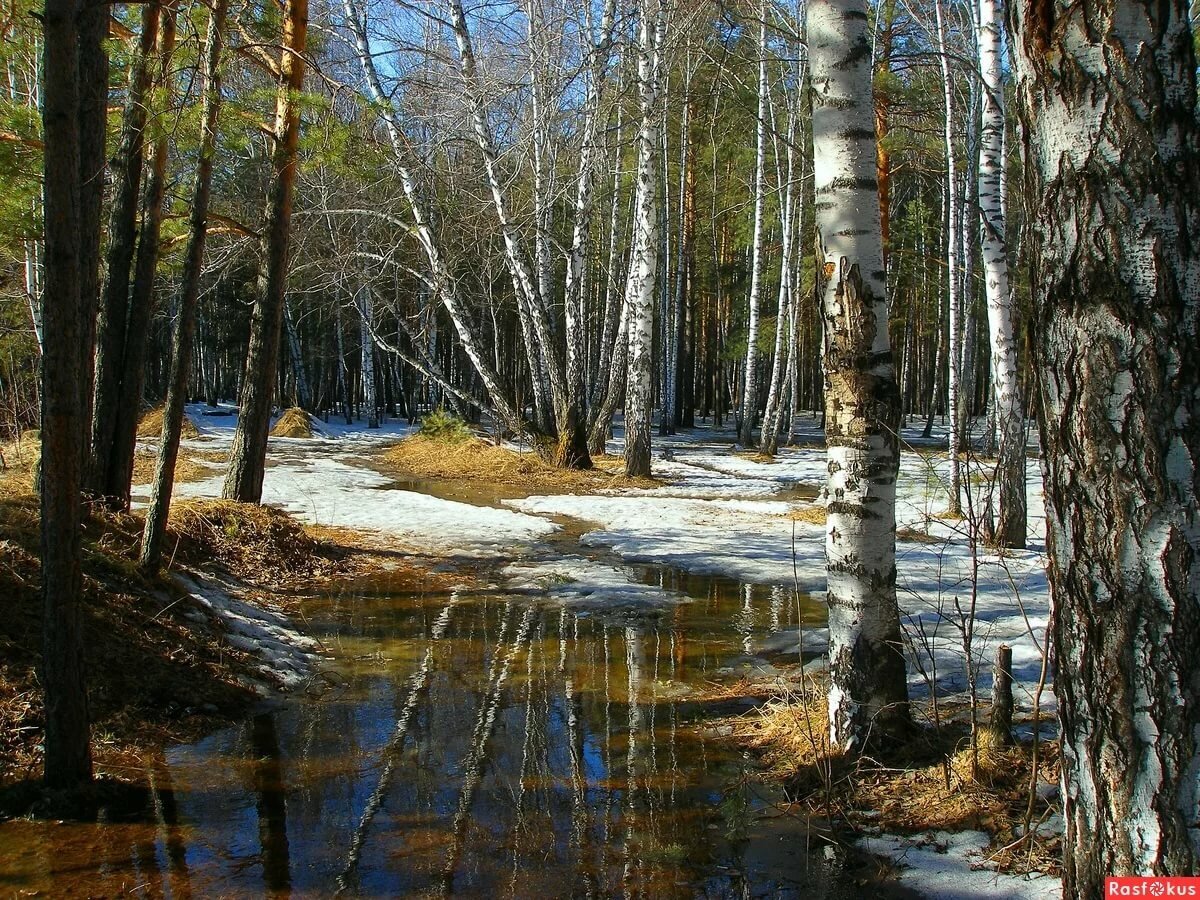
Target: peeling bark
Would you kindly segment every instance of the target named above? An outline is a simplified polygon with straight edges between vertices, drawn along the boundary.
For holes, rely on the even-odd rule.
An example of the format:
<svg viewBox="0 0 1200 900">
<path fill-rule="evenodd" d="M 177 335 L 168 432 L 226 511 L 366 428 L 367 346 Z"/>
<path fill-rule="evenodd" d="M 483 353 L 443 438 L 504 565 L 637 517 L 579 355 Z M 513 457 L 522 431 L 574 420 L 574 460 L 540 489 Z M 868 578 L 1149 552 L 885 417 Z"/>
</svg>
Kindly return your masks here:
<svg viewBox="0 0 1200 900">
<path fill-rule="evenodd" d="M 819 271 L 825 276 L 823 300 L 826 435 L 828 458 L 826 551 L 828 582 L 830 677 L 829 710 L 831 741 L 846 752 L 857 752 L 905 730 L 910 723 L 895 585 L 895 483 L 899 465 L 899 395 L 888 338 L 885 281 L 877 185 L 870 46 L 866 12 L 861 0 L 817 0 L 808 12 Z"/>
<path fill-rule="evenodd" d="M 1197 507 L 1200 404 L 1200 131 L 1195 114 L 1195 64 L 1188 5 L 1181 0 L 1154 5 L 1108 0 L 1069 6 L 1048 0 L 1024 0 L 1013 5 L 1017 90 L 1028 182 L 1036 346 L 1053 616 L 1052 625 L 1064 779 L 1064 894 L 1073 897 L 1102 897 L 1105 875 L 1194 875 L 1200 865 L 1200 654 L 1200 514 Z"/>
</svg>

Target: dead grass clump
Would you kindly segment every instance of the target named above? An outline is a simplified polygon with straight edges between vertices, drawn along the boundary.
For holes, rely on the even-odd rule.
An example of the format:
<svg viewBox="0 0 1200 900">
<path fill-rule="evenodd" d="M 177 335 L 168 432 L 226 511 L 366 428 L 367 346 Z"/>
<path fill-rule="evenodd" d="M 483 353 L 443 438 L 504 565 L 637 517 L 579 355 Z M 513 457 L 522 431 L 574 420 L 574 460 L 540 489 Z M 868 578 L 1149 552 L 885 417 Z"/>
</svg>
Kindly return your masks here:
<svg viewBox="0 0 1200 900">
<path fill-rule="evenodd" d="M 161 437 L 164 414 L 164 406 L 160 405 L 147 412 L 138 423 L 137 436 L 146 439 L 157 439 Z M 182 421 L 181 438 L 188 439 L 200 438 L 201 434 L 194 422 L 185 414 Z"/>
<path fill-rule="evenodd" d="M 777 456 L 767 454 L 759 450 L 738 450 L 733 452 L 732 456 L 762 464 L 774 464 L 778 462 Z"/>
<path fill-rule="evenodd" d="M 921 731 L 906 745 L 889 749 L 885 765 L 866 757 L 851 761 L 829 745 L 827 704 L 822 685 L 814 683 L 805 691 L 790 690 L 732 721 L 733 737 L 757 752 L 768 766 L 768 776 L 786 781 L 816 812 L 846 821 L 851 827 L 877 829 L 890 833 L 983 830 L 992 835 L 992 861 L 1008 872 L 1057 871 L 1060 840 L 1056 835 L 1037 835 L 1036 826 L 1054 810 L 1039 797 L 1034 797 L 1032 835 L 1024 833 L 1033 769 L 1031 745 L 1001 746 L 982 735 L 974 752 L 970 746 L 968 727 L 964 722 Z M 1059 775 L 1055 744 L 1041 743 L 1037 781 L 1056 783 Z"/>
<path fill-rule="evenodd" d="M 827 512 L 825 507 L 814 504 L 810 504 L 798 508 L 794 508 L 790 514 L 792 520 L 804 522 L 810 524 L 824 526 L 827 519 Z"/>
<path fill-rule="evenodd" d="M 29 493 L 33 491 L 33 475 L 40 456 L 40 437 L 37 431 L 27 431 L 17 440 L 0 445 L 0 490 L 5 495 Z"/>
<path fill-rule="evenodd" d="M 909 527 L 900 527 L 896 533 L 896 539 L 901 540 L 918 543 L 929 544 L 939 544 L 944 543 L 946 539 L 932 534 Z"/>
<path fill-rule="evenodd" d="M 831 764 L 840 764 L 841 753 L 829 745 L 828 705 L 824 696 L 815 690 L 797 690 L 780 694 L 734 722 L 734 737 L 759 752 L 774 774 L 792 781 L 802 780 L 811 786 L 814 778 L 824 779 Z"/>
<path fill-rule="evenodd" d="M 212 476 L 217 470 L 201 464 L 190 454 L 181 454 L 177 457 L 174 474 L 174 482 L 178 483 L 199 481 Z M 157 450 L 149 447 L 139 447 L 135 453 L 133 475 L 133 484 L 150 484 L 154 479 L 158 455 Z"/>
<path fill-rule="evenodd" d="M 170 529 L 190 546 L 190 552 L 197 550 L 227 566 L 234 574 L 253 580 L 263 580 L 264 573 L 274 578 L 307 574 L 325 574 L 335 563 L 336 549 L 312 538 L 301 524 L 281 511 L 265 506 L 227 501 L 187 500 L 172 503 L 170 518 Z"/>
<path fill-rule="evenodd" d="M 284 411 L 270 432 L 271 436 L 287 438 L 311 438 L 314 434 L 314 428 L 311 416 L 299 407 L 292 407 Z"/>
<path fill-rule="evenodd" d="M 652 479 L 624 477 L 622 459 L 610 457 L 599 457 L 593 460 L 593 469 L 584 471 L 554 467 L 533 453 L 521 453 L 474 438 L 451 441 L 434 439 L 418 434 L 397 443 L 383 454 L 382 459 L 386 467 L 408 474 L 426 478 L 471 480 L 525 486 L 535 489 L 555 488 L 583 492 L 615 487 L 649 487 L 659 483 Z"/>
</svg>

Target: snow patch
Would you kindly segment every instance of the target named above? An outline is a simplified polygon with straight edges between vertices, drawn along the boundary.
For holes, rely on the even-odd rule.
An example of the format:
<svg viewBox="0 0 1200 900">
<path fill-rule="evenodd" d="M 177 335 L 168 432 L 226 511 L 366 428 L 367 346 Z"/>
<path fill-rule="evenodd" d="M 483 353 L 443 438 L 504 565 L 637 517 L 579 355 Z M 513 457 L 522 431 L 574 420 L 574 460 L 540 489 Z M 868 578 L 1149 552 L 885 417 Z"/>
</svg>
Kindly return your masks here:
<svg viewBox="0 0 1200 900">
<path fill-rule="evenodd" d="M 314 672 L 320 645 L 316 640 L 297 631 L 283 613 L 241 600 L 233 594 L 231 586 L 204 582 L 184 573 L 176 573 L 172 580 L 193 600 L 219 619 L 226 631 L 226 640 L 232 645 L 259 657 L 264 663 L 258 668 L 264 680 L 253 685 L 255 689 L 263 697 L 271 692 L 272 681 L 288 691 L 302 688 Z"/>
<path fill-rule="evenodd" d="M 1030 877 L 995 873 L 986 860 L 987 834 L 979 831 L 956 832 L 932 832 L 911 836 L 882 835 L 864 838 L 859 845 L 868 852 L 891 859 L 903 867 L 898 879 L 901 884 L 913 888 L 929 900 L 1058 900 L 1062 892 L 1061 879 L 1040 875 Z"/>
</svg>

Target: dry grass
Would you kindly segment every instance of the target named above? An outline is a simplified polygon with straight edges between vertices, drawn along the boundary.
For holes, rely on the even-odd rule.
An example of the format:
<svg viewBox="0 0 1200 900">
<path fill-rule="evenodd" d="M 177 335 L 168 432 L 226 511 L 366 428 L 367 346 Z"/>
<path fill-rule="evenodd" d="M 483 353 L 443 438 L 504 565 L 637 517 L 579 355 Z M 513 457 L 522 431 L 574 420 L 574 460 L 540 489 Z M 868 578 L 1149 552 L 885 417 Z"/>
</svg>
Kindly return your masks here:
<svg viewBox="0 0 1200 900">
<path fill-rule="evenodd" d="M 387 450 L 379 459 L 386 469 L 423 478 L 455 479 L 524 486 L 539 490 L 554 489 L 586 492 L 619 487 L 651 487 L 660 484 L 656 479 L 628 478 L 623 473 L 624 463 L 619 457 L 593 457 L 593 469 L 586 471 L 556 468 L 532 453 L 521 453 L 474 438 L 451 442 L 427 438 L 418 434 L 405 439 Z"/>
<path fill-rule="evenodd" d="M 778 463 L 778 457 L 764 453 L 760 450 L 739 450 L 733 452 L 732 456 L 762 464 L 773 464 Z"/>
<path fill-rule="evenodd" d="M 256 672 L 257 660 L 225 642 L 222 630 L 184 617 L 195 608 L 176 595 L 169 584 L 144 577 L 133 560 L 141 530 L 141 518 L 89 508 L 84 525 L 84 641 L 97 770 L 119 771 L 131 749 L 199 735 L 213 724 L 213 717 L 235 714 L 255 699 L 243 680 Z M 41 761 L 43 700 L 36 673 L 41 661 L 39 518 L 35 497 L 27 493 L 0 497 L 0 785 L 37 776 Z"/>
<path fill-rule="evenodd" d="M 222 500 L 182 500 L 172 503 L 169 524 L 174 537 L 191 546 L 191 552 L 199 551 L 200 557 L 216 560 L 240 577 L 255 581 L 325 575 L 337 569 L 342 552 L 339 548 L 316 539 L 299 523 L 286 514 L 270 507 Z"/>
<path fill-rule="evenodd" d="M 137 436 L 144 439 L 159 439 L 161 435 L 164 415 L 164 407 L 160 405 L 147 412 L 138 423 Z M 182 421 L 181 438 L 188 439 L 200 438 L 201 434 L 194 422 L 185 414 Z"/>
<path fill-rule="evenodd" d="M 945 543 L 946 539 L 929 533 L 924 531 L 917 530 L 910 527 L 900 527 L 896 533 L 896 539 L 911 542 L 927 544 L 940 544 Z"/>
<path fill-rule="evenodd" d="M 314 428 L 311 416 L 300 407 L 293 407 L 284 411 L 270 432 L 271 436 L 287 438 L 311 438 L 314 434 Z"/>
<path fill-rule="evenodd" d="M 827 517 L 827 510 L 822 506 L 813 504 L 793 509 L 789 516 L 793 520 L 821 526 L 825 525 Z"/>
<path fill-rule="evenodd" d="M 29 493 L 33 491 L 33 476 L 36 465 L 40 457 L 40 437 L 38 431 L 26 431 L 19 440 L 0 445 L 0 491 L 5 495 Z"/>
<path fill-rule="evenodd" d="M 215 451 L 201 452 L 188 451 L 177 456 L 173 482 L 178 483 L 199 481 L 213 476 L 219 471 L 201 463 L 197 460 L 207 458 L 222 462 L 227 460 L 227 455 Z M 150 484 L 154 478 L 158 455 L 157 450 L 149 447 L 139 447 L 135 453 L 133 479 L 133 484 Z"/>
<path fill-rule="evenodd" d="M 983 737 L 973 754 L 965 726 L 945 725 L 939 730 L 923 730 L 906 746 L 890 748 L 886 766 L 867 758 L 851 761 L 828 744 L 828 714 L 824 686 L 811 680 L 806 689 L 779 693 L 759 708 L 732 720 L 734 738 L 758 753 L 768 767 L 768 777 L 785 781 L 816 813 L 845 820 L 852 828 L 877 828 L 894 834 L 933 831 L 984 830 L 993 836 L 994 859 L 1004 871 L 1057 871 L 1060 840 L 1035 835 L 1032 840 L 1016 841 L 1028 807 L 1032 762 L 1031 746 L 1000 747 Z M 1058 763 L 1054 744 L 1041 744 L 1038 779 L 1057 783 Z M 1051 810 L 1038 798 L 1034 806 L 1034 825 Z"/>
</svg>

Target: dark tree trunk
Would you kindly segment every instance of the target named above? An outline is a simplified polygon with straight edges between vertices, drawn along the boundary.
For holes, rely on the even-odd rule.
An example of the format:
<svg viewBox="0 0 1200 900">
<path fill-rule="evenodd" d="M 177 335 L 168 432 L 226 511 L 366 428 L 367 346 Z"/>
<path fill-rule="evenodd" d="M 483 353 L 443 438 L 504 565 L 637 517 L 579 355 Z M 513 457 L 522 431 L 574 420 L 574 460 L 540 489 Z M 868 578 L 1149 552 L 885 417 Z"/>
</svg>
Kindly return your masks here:
<svg viewBox="0 0 1200 900">
<path fill-rule="evenodd" d="M 1188 4 L 1180 0 L 1151 5 L 1115 0 L 1066 6 L 1044 0 L 1014 4 L 1019 111 L 1024 127 L 1037 358 L 1050 577 L 1053 605 L 1052 635 L 1065 786 L 1064 896 L 1100 899 L 1106 875 L 1195 875 L 1200 867 L 1196 821 L 1200 800 L 1200 514 L 1197 507 L 1200 404 L 1200 131 L 1195 114 L 1195 64 Z"/>
<path fill-rule="evenodd" d="M 85 488 L 96 497 L 106 496 L 116 422 L 129 302 L 130 271 L 136 245 L 138 204 L 144 156 L 144 140 L 155 43 L 157 38 L 161 7 L 158 3 L 148 3 L 143 9 L 138 51 L 134 62 L 122 121 L 120 141 L 113 168 L 115 182 L 109 220 L 109 242 L 106 260 L 107 277 L 98 313 L 90 461 L 85 474 Z"/>
<path fill-rule="evenodd" d="M 137 424 L 140 415 L 147 346 L 154 301 L 154 284 L 157 271 L 169 148 L 168 132 L 161 128 L 155 143 L 150 176 L 143 204 L 142 227 L 138 248 L 132 294 L 130 299 L 112 450 L 104 493 L 119 509 L 128 509 L 136 443 Z M 173 4 L 168 4 L 162 17 L 158 45 L 160 68 L 158 83 L 164 87 L 169 83 L 176 32 L 176 16 Z"/>
<path fill-rule="evenodd" d="M 83 660 L 80 485 L 87 411 L 84 401 L 86 343 L 89 333 L 82 267 L 85 262 L 81 174 L 80 57 L 94 36 L 80 29 L 79 0 L 47 0 L 44 10 L 43 89 L 45 278 L 43 296 L 42 414 L 40 495 L 41 499 L 42 595 L 45 619 L 41 677 L 45 700 L 45 783 L 52 788 L 74 788 L 91 782 L 88 710 Z"/>
<path fill-rule="evenodd" d="M 274 175 L 264 231 L 263 259 L 258 280 L 258 296 L 253 310 L 244 379 L 239 399 L 239 418 L 223 493 L 225 499 L 257 503 L 261 499 L 269 425 L 280 347 L 283 304 L 286 286 L 291 214 L 296 176 L 299 129 L 299 96 L 304 76 L 304 57 L 308 20 L 308 0 L 288 0 L 283 15 L 283 45 L 276 105 L 275 144 L 272 160 Z"/>
<path fill-rule="evenodd" d="M 100 291 L 101 227 L 102 207 L 105 185 L 107 122 L 110 65 L 106 46 L 111 12 L 109 3 L 81 2 L 78 7 L 78 42 L 76 64 L 78 69 L 77 112 L 79 123 L 78 161 L 80 166 L 78 235 L 80 259 L 79 276 L 82 305 L 79 310 L 83 328 L 81 335 L 85 368 L 90 367 L 96 335 L 96 319 Z M 87 371 L 82 396 L 82 413 L 85 418 L 80 449 L 85 465 L 89 449 L 93 387 L 91 373 Z"/>
<path fill-rule="evenodd" d="M 173 336 L 171 368 L 165 403 L 160 448 L 149 507 L 147 511 L 140 555 L 141 566 L 153 571 L 158 567 L 170 505 L 188 385 L 189 367 L 206 238 L 206 222 L 211 190 L 212 172 L 217 143 L 217 128 L 222 97 L 219 66 L 224 23 L 229 0 L 216 0 L 210 17 L 201 74 L 202 86 L 201 138 L 189 226 L 189 238 L 185 254 L 178 315 Z"/>
</svg>

